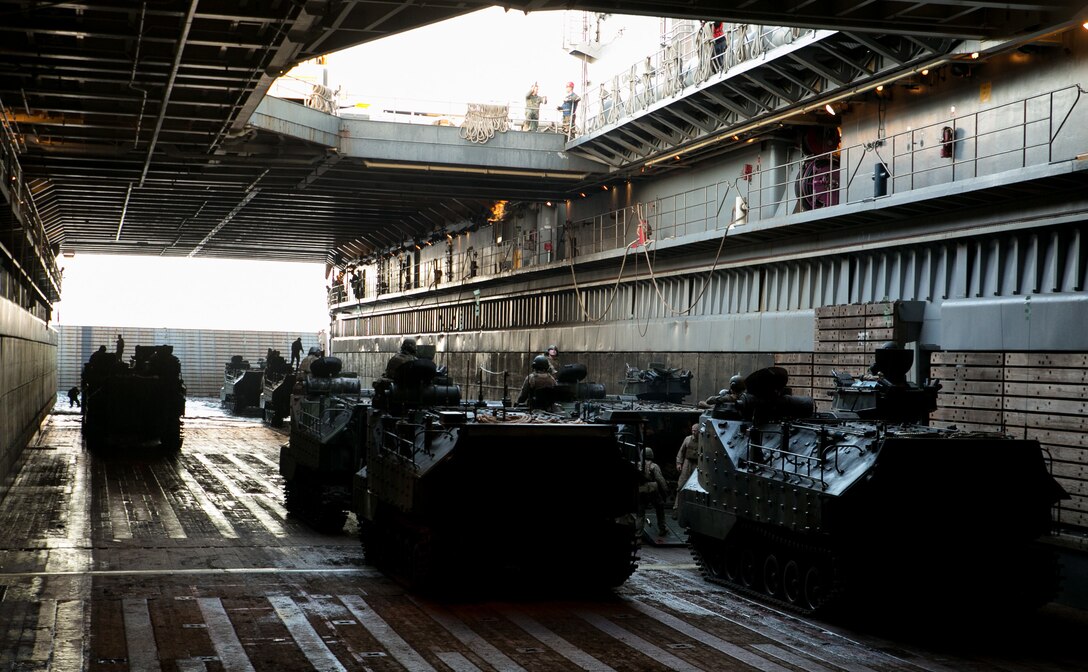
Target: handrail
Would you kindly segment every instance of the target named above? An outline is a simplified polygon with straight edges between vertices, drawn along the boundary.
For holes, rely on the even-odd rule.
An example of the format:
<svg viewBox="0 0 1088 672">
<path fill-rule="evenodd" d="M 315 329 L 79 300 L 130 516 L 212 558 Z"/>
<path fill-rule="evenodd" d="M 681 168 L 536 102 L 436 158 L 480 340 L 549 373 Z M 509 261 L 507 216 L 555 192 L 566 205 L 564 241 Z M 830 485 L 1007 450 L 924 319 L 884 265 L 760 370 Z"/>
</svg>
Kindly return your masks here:
<svg viewBox="0 0 1088 672">
<path fill-rule="evenodd" d="M 604 78 L 595 92 L 583 91 L 570 138 L 577 137 L 640 111 L 669 96 L 681 96 L 686 88 L 700 84 L 715 76 L 726 74 L 735 67 L 766 56 L 768 51 L 790 43 L 816 30 L 789 27 L 726 23 L 720 49 L 716 54 L 711 22 L 704 22 L 699 28 L 677 31 L 664 47 L 610 77 Z M 324 110 L 335 109 L 335 114 L 349 120 L 356 115 L 368 120 L 416 124 L 462 126 L 471 104 L 485 104 L 507 107 L 510 130 L 530 130 L 524 100 L 450 101 L 356 94 L 337 89 L 333 93 L 325 86 L 290 76 L 277 79 L 277 94 L 301 99 L 308 106 Z M 535 130 L 542 132 L 562 132 L 561 114 L 555 108 L 561 97 L 557 93 L 548 104 L 541 104 Z M 316 96 L 321 104 L 312 102 Z"/>
<path fill-rule="evenodd" d="M 10 116 L 6 108 L 0 100 L 0 181 L 8 191 L 11 199 L 10 207 L 14 216 L 24 224 L 23 250 L 4 250 L 29 287 L 37 294 L 42 302 L 48 305 L 60 297 L 61 280 L 55 257 L 51 253 L 47 235 L 31 191 L 25 181 L 22 168 L 18 160 L 20 145 L 15 119 Z M 46 284 L 44 291 L 35 278 L 25 267 L 27 259 L 32 256 L 38 261 Z"/>
<path fill-rule="evenodd" d="M 530 230 L 496 244 L 455 252 L 451 269 L 443 274 L 443 283 L 508 275 L 527 268 L 558 268 L 584 256 L 617 251 L 638 245 L 641 237 L 654 240 L 677 239 L 731 229 L 739 233 L 747 223 L 781 220 L 818 209 L 832 213 L 837 206 L 874 201 L 916 190 L 1076 158 L 1077 144 L 1062 141 L 1074 129 L 1088 126 L 1088 115 L 1079 102 L 1085 91 L 1079 83 L 971 113 L 960 115 L 818 155 L 795 156 L 777 165 L 759 167 L 732 180 L 722 180 L 579 220 L 546 231 Z M 398 264 L 385 264 L 393 279 L 384 286 L 410 292 L 436 286 L 429 261 L 445 254 L 441 244 L 424 250 L 419 267 L 421 277 L 411 287 L 399 289 L 395 281 Z M 330 290 L 330 307 L 378 298 L 379 272 L 367 272 L 365 299 L 360 299 L 339 284 Z M 875 172 L 880 165 L 887 174 L 881 194 Z M 953 133 L 951 142 L 941 141 L 941 131 L 946 127 Z"/>
<path fill-rule="evenodd" d="M 711 23 L 705 22 L 697 30 L 676 36 L 660 50 L 633 64 L 629 68 L 603 80 L 595 94 L 582 104 L 582 114 L 585 120 L 580 130 L 584 133 L 589 133 L 637 113 L 668 97 L 682 97 L 685 89 L 698 85 L 716 76 L 724 75 L 736 66 L 764 57 L 770 49 L 789 44 L 805 35 L 815 33 L 814 29 L 727 23 L 723 25 L 724 35 L 716 53 Z"/>
</svg>

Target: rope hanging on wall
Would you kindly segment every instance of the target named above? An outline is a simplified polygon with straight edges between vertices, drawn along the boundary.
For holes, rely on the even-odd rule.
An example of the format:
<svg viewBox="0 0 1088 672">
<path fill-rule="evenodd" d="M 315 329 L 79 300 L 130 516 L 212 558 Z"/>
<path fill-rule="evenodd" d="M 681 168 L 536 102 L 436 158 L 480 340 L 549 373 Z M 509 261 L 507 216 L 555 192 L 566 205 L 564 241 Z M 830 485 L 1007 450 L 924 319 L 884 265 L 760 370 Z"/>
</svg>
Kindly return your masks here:
<svg viewBox="0 0 1088 672">
<path fill-rule="evenodd" d="M 508 105 L 493 105 L 474 103 L 469 103 L 465 119 L 459 131 L 461 137 L 471 142 L 483 144 L 490 140 L 498 132 L 506 132 L 509 128 Z"/>
</svg>

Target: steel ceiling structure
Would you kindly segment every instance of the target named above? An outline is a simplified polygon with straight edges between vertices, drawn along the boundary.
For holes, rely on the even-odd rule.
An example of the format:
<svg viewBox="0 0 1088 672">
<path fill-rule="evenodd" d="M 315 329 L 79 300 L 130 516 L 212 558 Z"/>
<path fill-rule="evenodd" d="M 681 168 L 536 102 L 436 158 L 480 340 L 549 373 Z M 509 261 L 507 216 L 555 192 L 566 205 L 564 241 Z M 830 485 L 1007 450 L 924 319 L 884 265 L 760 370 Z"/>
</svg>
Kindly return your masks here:
<svg viewBox="0 0 1088 672">
<path fill-rule="evenodd" d="M 374 169 L 342 158 L 322 145 L 245 128 L 247 121 L 275 78 L 301 60 L 490 6 L 489 2 L 332 0 L 243 2 L 224 0 L 171 0 L 80 2 L 0 0 L 0 102 L 24 179 L 37 205 L 37 217 L 53 250 L 328 262 L 332 250 L 370 236 L 398 240 L 430 229 L 445 220 L 478 217 L 496 198 L 551 198 L 561 186 L 536 178 L 462 176 Z M 830 81 L 873 75 L 861 50 L 888 51 L 901 66 L 946 37 L 988 37 L 1041 30 L 1070 22 L 1082 8 L 1058 2 L 885 2 L 818 0 L 811 2 L 740 1 L 729 7 L 702 0 L 627 2 L 529 0 L 504 4 L 519 10 L 577 9 L 856 30 L 844 55 L 814 56 L 802 65 Z M 715 115 L 742 114 L 725 99 L 747 111 L 776 101 L 796 104 L 807 83 L 805 75 L 789 73 L 800 82 L 777 81 L 772 74 L 721 86 L 696 105 L 709 106 L 704 125 Z M 641 151 L 652 151 L 653 140 L 638 146 L 625 130 L 619 134 Z M 905 32 L 937 38 L 897 38 Z"/>
</svg>

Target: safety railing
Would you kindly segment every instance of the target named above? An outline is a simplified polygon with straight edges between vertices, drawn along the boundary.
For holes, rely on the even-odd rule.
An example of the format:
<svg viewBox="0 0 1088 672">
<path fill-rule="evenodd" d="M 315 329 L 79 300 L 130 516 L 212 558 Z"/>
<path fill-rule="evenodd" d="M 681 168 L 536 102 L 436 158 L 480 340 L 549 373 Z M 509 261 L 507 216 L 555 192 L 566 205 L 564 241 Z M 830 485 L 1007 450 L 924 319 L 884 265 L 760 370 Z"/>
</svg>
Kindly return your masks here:
<svg viewBox="0 0 1088 672">
<path fill-rule="evenodd" d="M 525 100 L 464 102 L 385 96 L 365 96 L 337 91 L 331 93 L 327 87 L 294 80 L 287 85 L 281 85 L 273 91 L 276 97 L 300 101 L 307 106 L 333 114 L 347 120 L 363 120 L 424 125 L 463 127 L 472 117 L 472 108 L 483 106 L 504 110 L 505 117 L 504 130 L 563 133 L 561 113 L 556 108 L 557 98 L 549 98 L 552 104 L 544 103 L 540 105 L 536 119 L 530 120 Z"/>
<path fill-rule="evenodd" d="M 55 262 L 55 256 L 50 249 L 47 235 L 31 191 L 24 178 L 18 155 L 23 148 L 15 120 L 0 101 L 0 181 L 7 193 L 13 216 L 23 222 L 25 228 L 17 235 L 13 234 L 2 241 L 3 252 L 19 270 L 17 271 L 40 295 L 40 300 L 47 303 L 59 299 L 60 283 L 60 274 Z M 29 267 L 32 263 L 38 266 L 37 271 Z"/>
<path fill-rule="evenodd" d="M 320 399 L 317 403 L 303 402 L 300 407 L 297 421 L 301 427 L 323 442 L 341 430 L 350 420 L 353 408 L 334 396 Z"/>
<path fill-rule="evenodd" d="M 444 282 L 458 283 L 470 279 L 508 274 L 525 268 L 553 266 L 586 256 L 630 248 L 639 250 L 646 242 L 676 239 L 730 229 L 740 232 L 747 223 L 767 221 L 908 193 L 918 190 L 1075 158 L 1083 142 L 1074 142 L 1088 125 L 1088 109 L 1078 103 L 1086 91 L 1078 84 L 964 115 L 956 116 L 821 154 L 796 156 L 770 166 L 743 171 L 735 180 L 715 182 L 544 230 L 527 230 L 498 244 L 481 245 L 457 252 L 443 275 Z M 407 287 L 394 282 L 382 293 L 435 286 L 431 258 L 422 256 L 418 276 Z M 330 295 L 330 304 L 352 299 L 341 286 Z M 373 273 L 369 276 L 366 296 L 375 297 Z"/>
<path fill-rule="evenodd" d="M 738 65 L 764 57 L 777 47 L 788 44 L 815 31 L 808 29 L 725 23 L 723 36 L 715 39 L 711 22 L 697 27 L 690 23 L 669 37 L 665 47 L 607 79 L 594 92 L 582 91 L 572 127 L 565 127 L 558 106 L 562 101 L 561 93 L 549 97 L 540 106 L 537 119 L 530 120 L 524 99 L 509 101 L 493 100 L 476 103 L 379 96 L 363 96 L 288 77 L 277 80 L 275 95 L 301 100 L 309 106 L 322 110 L 328 105 L 344 118 L 428 125 L 462 126 L 469 116 L 469 106 L 480 104 L 507 108 L 507 130 L 565 133 L 572 138 L 595 130 L 645 109 L 662 99 L 681 95 L 685 89 L 703 83 L 712 77 L 725 74 Z"/>
<path fill-rule="evenodd" d="M 753 435 L 747 445 L 746 461 L 749 470 L 771 469 L 787 477 L 795 477 L 807 480 L 814 485 L 818 485 L 825 490 L 829 487 L 824 475 L 828 461 L 824 454 L 824 443 L 827 437 L 823 434 L 814 454 L 803 454 L 787 450 L 790 444 L 791 428 L 789 424 L 782 424 L 779 429 L 752 429 Z M 838 449 L 832 451 L 833 455 L 833 466 L 838 472 Z M 777 444 L 765 441 L 768 436 L 778 438 Z"/>
<path fill-rule="evenodd" d="M 723 76 L 738 65 L 764 57 L 777 47 L 790 44 L 802 36 L 813 33 L 810 29 L 723 23 L 723 35 L 715 40 L 711 23 L 703 23 L 701 27 L 674 36 L 663 48 L 608 79 L 603 80 L 595 92 L 586 94 L 582 109 L 583 123 L 575 134 L 589 133 L 646 109 L 661 100 L 671 97 L 680 97 L 686 89 L 700 84 L 716 76 Z"/>
<path fill-rule="evenodd" d="M 659 240 L 684 237 L 849 204 L 854 204 L 931 187 L 1074 158 L 1081 144 L 1064 141 L 1088 126 L 1088 109 L 1078 104 L 1085 91 L 1078 84 L 983 110 L 945 119 L 866 142 L 815 155 L 801 155 L 779 164 L 741 173 L 734 181 L 721 181 L 574 222 L 565 228 L 557 249 L 561 260 L 639 245 L 640 237 Z M 525 260 L 525 265 L 544 263 L 545 259 Z M 481 251 L 484 269 L 489 252 Z"/>
</svg>

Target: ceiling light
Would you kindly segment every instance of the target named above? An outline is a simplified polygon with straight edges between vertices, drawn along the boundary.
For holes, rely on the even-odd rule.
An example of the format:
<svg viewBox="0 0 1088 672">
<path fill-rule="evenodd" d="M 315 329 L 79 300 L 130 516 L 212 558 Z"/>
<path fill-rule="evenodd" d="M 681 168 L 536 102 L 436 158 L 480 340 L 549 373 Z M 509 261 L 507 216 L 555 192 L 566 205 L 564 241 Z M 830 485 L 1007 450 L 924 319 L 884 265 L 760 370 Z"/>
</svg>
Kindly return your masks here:
<svg viewBox="0 0 1088 672">
<path fill-rule="evenodd" d="M 884 86 L 881 84 L 876 87 L 876 91 L 878 92 L 882 92 L 884 90 Z"/>
<path fill-rule="evenodd" d="M 829 114 L 835 117 L 836 113 L 836 112 L 833 106 L 829 103 L 827 105 L 826 103 L 824 108 L 827 112 Z"/>
<path fill-rule="evenodd" d="M 1087 21 L 1083 23 L 1082 26 L 1085 30 L 1088 30 L 1088 21 Z"/>
<path fill-rule="evenodd" d="M 608 189 L 610 188 L 606 185 L 602 185 L 602 189 L 606 191 L 610 190 Z"/>
<path fill-rule="evenodd" d="M 587 197 L 585 196 L 587 195 L 583 192 L 580 192 L 580 196 L 583 198 Z"/>
<path fill-rule="evenodd" d="M 979 52 L 975 51 L 977 52 L 972 52 L 970 56 L 971 58 L 972 59 L 978 59 L 980 55 Z"/>
<path fill-rule="evenodd" d="M 550 207 L 553 206 L 553 202 L 551 201 L 547 201 L 546 204 L 546 206 Z"/>
<path fill-rule="evenodd" d="M 921 75 L 924 76 L 928 76 L 929 72 L 930 72 L 928 68 L 921 70 Z"/>
</svg>

